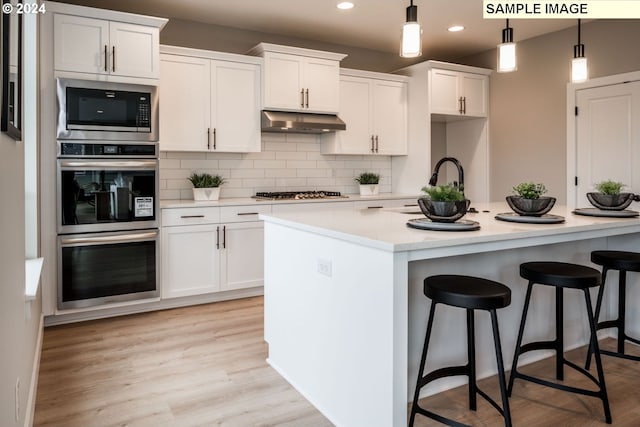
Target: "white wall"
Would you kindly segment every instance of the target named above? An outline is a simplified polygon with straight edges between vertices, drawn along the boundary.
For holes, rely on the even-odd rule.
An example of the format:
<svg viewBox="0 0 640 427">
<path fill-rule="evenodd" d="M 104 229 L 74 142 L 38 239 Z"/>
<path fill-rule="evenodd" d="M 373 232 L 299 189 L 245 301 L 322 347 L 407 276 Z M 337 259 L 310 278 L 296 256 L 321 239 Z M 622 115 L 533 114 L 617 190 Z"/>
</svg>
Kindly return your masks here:
<svg viewBox="0 0 640 427">
<path fill-rule="evenodd" d="M 193 171 L 221 174 L 228 180 L 221 188 L 221 198 L 253 196 L 256 191 L 279 191 L 314 190 L 338 191 L 345 194 L 356 194 L 359 190 L 354 179 L 360 172 L 369 171 L 381 174 L 380 189 L 382 193 L 391 191 L 391 156 L 320 155 L 320 136 L 306 134 L 262 133 L 262 153 L 210 153 L 160 152 L 160 199 L 192 199 L 192 187 L 187 178 Z"/>
</svg>

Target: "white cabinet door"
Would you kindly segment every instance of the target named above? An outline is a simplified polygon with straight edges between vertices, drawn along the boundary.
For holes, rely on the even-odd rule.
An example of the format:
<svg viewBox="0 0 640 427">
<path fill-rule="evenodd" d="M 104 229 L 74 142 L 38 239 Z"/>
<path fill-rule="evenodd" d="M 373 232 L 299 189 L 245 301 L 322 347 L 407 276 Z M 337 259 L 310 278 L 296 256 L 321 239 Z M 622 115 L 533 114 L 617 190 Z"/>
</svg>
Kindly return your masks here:
<svg viewBox="0 0 640 427">
<path fill-rule="evenodd" d="M 449 115 L 461 115 L 477 117 L 486 117 L 488 106 L 488 76 L 479 74 L 437 69 L 431 69 L 430 96 L 431 113 Z"/>
<path fill-rule="evenodd" d="M 264 282 L 264 234 L 262 220 L 253 222 L 241 222 L 222 225 L 221 256 L 220 262 L 221 286 L 221 291 L 262 286 Z"/>
<path fill-rule="evenodd" d="M 58 70 L 104 74 L 108 73 L 108 64 L 110 56 L 109 47 L 109 21 L 61 14 L 54 14 L 54 68 Z"/>
<path fill-rule="evenodd" d="M 594 191 L 594 184 L 609 179 L 624 183 L 628 192 L 640 193 L 640 130 L 640 81 L 623 84 L 617 84 L 580 90 L 576 91 L 578 114 L 576 121 L 576 158 L 577 180 L 575 208 L 593 207 L 586 198 L 586 193 Z M 640 203 L 634 202 L 630 209 L 638 209 Z"/>
<path fill-rule="evenodd" d="M 303 86 L 305 90 L 305 109 L 311 112 L 330 113 L 337 113 L 339 110 L 340 96 L 339 65 L 337 61 L 317 58 L 304 58 L 303 67 Z"/>
<path fill-rule="evenodd" d="M 215 151 L 226 152 L 261 152 L 260 107 L 260 67 L 256 64 L 247 64 L 223 61 L 211 61 L 211 127 L 212 131 L 210 149 Z"/>
<path fill-rule="evenodd" d="M 373 118 L 372 122 L 376 154 L 387 155 L 398 155 L 407 154 L 407 84 L 400 82 L 376 80 L 372 81 L 373 103 Z"/>
<path fill-rule="evenodd" d="M 168 298 L 177 297 L 215 292 L 220 290 L 219 271 L 219 225 L 189 225 L 188 226 L 162 227 L 162 284 L 161 288 L 162 298 Z"/>
<path fill-rule="evenodd" d="M 265 63 L 264 78 L 264 108 L 269 109 L 296 110 L 300 110 L 304 108 L 304 97 L 303 88 L 302 71 L 303 63 L 301 58 L 293 55 L 277 53 L 265 53 L 264 58 Z"/>
<path fill-rule="evenodd" d="M 54 66 L 56 70 L 65 71 L 147 78 L 159 78 L 159 29 L 153 27 L 61 14 L 55 14 L 54 19 Z"/>
<path fill-rule="evenodd" d="M 446 70 L 431 69 L 430 95 L 431 113 L 454 115 L 459 115 L 461 107 L 458 90 L 458 72 Z"/>
<path fill-rule="evenodd" d="M 161 84 L 159 89 L 162 105 L 159 111 L 160 117 L 160 134 L 159 141 L 160 149 L 164 151 L 207 151 L 210 143 L 207 133 L 210 127 L 210 60 L 206 59 L 163 54 L 161 58 Z"/>
<path fill-rule="evenodd" d="M 119 22 L 110 22 L 110 29 L 111 57 L 111 74 L 115 75 L 148 78 L 160 78 L 159 59 L 159 32 L 158 28 L 149 27 Z"/>
</svg>

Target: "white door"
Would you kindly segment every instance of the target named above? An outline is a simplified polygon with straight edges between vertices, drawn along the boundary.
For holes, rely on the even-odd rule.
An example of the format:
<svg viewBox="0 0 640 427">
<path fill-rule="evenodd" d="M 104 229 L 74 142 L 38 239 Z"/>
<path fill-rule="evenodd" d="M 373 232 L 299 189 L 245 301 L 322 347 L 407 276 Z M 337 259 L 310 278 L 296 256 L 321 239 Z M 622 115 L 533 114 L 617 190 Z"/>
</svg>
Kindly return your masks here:
<svg viewBox="0 0 640 427">
<path fill-rule="evenodd" d="M 222 226 L 221 255 L 221 290 L 229 290 L 262 286 L 264 282 L 264 233 L 262 221 L 233 223 Z"/>
<path fill-rule="evenodd" d="M 304 79 L 303 83 L 305 90 L 305 109 L 312 112 L 329 113 L 337 113 L 339 109 L 340 93 L 339 65 L 338 61 L 316 58 L 305 58 L 304 66 L 303 70 L 304 74 Z"/>
<path fill-rule="evenodd" d="M 161 61 L 161 84 L 159 89 L 161 106 L 159 110 L 160 118 L 160 128 L 159 145 L 161 151 L 207 151 L 210 144 L 207 133 L 210 126 L 210 85 L 211 81 L 210 72 L 210 60 L 206 59 L 163 54 Z"/>
<path fill-rule="evenodd" d="M 377 154 L 392 155 L 407 154 L 407 113 L 406 109 L 407 101 L 407 85 L 401 82 L 381 81 L 373 81 L 373 122 Z"/>
<path fill-rule="evenodd" d="M 576 121 L 576 166 L 577 172 L 576 207 L 592 207 L 586 198 L 585 194 L 594 190 L 594 184 L 607 179 L 622 182 L 627 185 L 626 191 L 640 193 L 640 82 L 634 82 L 580 90 L 576 91 L 578 114 Z M 636 210 L 639 203 L 634 203 Z"/>
<path fill-rule="evenodd" d="M 159 29 L 151 27 L 118 22 L 110 22 L 110 41 L 111 45 L 110 60 L 111 74 L 125 76 L 148 78 L 160 78 L 159 61 Z"/>
<path fill-rule="evenodd" d="M 215 130 L 215 134 L 211 136 L 212 140 L 211 149 L 220 152 L 261 152 L 260 107 L 260 67 L 255 64 L 247 64 L 223 61 L 212 61 L 211 70 L 211 127 Z"/>
<path fill-rule="evenodd" d="M 487 117 L 488 92 L 488 76 L 465 73 L 460 73 L 459 84 L 461 85 L 460 92 L 461 96 L 463 96 L 463 108 L 466 116 Z"/>
<path fill-rule="evenodd" d="M 432 69 L 431 72 L 430 92 L 429 96 L 430 100 L 431 112 L 433 113 L 453 115 L 460 115 L 460 103 L 458 91 L 458 72 L 446 70 Z"/>
<path fill-rule="evenodd" d="M 300 110 L 303 108 L 303 94 L 299 93 L 303 90 L 302 75 L 302 62 L 301 58 L 292 55 L 276 53 L 266 53 L 264 57 L 265 64 L 264 93 L 265 97 L 263 106 L 267 109 Z"/>
<path fill-rule="evenodd" d="M 109 29 L 109 21 L 61 14 L 54 14 L 54 65 L 56 70 L 65 71 L 108 74 L 109 69 L 108 64 L 110 56 Z"/>
</svg>

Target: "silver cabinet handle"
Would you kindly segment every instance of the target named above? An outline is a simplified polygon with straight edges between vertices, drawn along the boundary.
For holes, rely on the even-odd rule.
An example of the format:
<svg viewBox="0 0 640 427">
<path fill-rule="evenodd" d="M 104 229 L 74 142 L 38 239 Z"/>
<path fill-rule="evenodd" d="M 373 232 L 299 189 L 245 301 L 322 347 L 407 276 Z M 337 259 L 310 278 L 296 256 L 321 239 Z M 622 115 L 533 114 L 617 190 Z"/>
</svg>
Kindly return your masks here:
<svg viewBox="0 0 640 427">
<path fill-rule="evenodd" d="M 220 244 L 219 235 L 220 228 L 218 225 L 216 228 L 216 249 L 218 249 L 220 248 Z"/>
<path fill-rule="evenodd" d="M 375 138 L 375 152 L 378 153 L 378 135 L 376 135 Z"/>
<path fill-rule="evenodd" d="M 203 218 L 206 216 L 204 215 L 181 215 L 181 217 L 179 217 L 183 219 L 188 218 Z"/>
<path fill-rule="evenodd" d="M 371 152 L 373 153 L 375 152 L 374 139 L 374 135 L 371 135 Z"/>
<path fill-rule="evenodd" d="M 368 206 L 367 209 L 381 209 L 384 207 L 382 206 Z"/>
<path fill-rule="evenodd" d="M 238 216 L 255 215 L 257 215 L 260 213 L 256 212 L 240 212 L 242 213 L 237 213 Z"/>
<path fill-rule="evenodd" d="M 207 128 L 207 149 L 210 150 L 210 136 L 211 132 L 210 128 Z"/>
<path fill-rule="evenodd" d="M 227 225 L 223 226 L 223 248 L 226 249 L 226 226 Z"/>
<path fill-rule="evenodd" d="M 305 91 L 306 99 L 306 108 L 309 108 L 309 91 L 308 87 Z"/>
<path fill-rule="evenodd" d="M 459 105 L 459 113 L 462 114 L 463 114 L 462 103 L 462 97 L 459 97 L 458 101 Z"/>
<path fill-rule="evenodd" d="M 404 207 L 416 207 L 419 205 L 415 204 L 404 204 Z"/>
<path fill-rule="evenodd" d="M 108 72 L 108 46 L 106 45 L 104 45 L 104 71 L 107 72 Z"/>
<path fill-rule="evenodd" d="M 116 70 L 116 48 L 114 45 L 112 48 L 112 71 L 115 72 Z"/>
<path fill-rule="evenodd" d="M 213 131 L 213 149 L 216 150 L 217 143 L 217 139 L 216 128 L 214 128 Z"/>
<path fill-rule="evenodd" d="M 304 108 L 304 103 L 305 99 L 304 92 L 304 88 L 302 88 L 300 93 L 301 95 L 301 108 Z"/>
<path fill-rule="evenodd" d="M 466 96 L 462 98 L 463 104 L 463 114 L 466 114 Z"/>
</svg>

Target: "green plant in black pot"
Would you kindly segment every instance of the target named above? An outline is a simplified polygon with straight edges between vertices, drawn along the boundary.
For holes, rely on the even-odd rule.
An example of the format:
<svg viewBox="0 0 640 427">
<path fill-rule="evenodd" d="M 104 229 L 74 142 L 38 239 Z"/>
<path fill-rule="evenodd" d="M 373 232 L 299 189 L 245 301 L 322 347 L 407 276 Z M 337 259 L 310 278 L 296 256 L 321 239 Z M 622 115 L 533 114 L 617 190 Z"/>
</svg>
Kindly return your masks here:
<svg viewBox="0 0 640 427">
<path fill-rule="evenodd" d="M 513 191 L 516 195 L 507 196 L 506 200 L 509 206 L 512 210 L 520 215 L 527 216 L 541 216 L 549 212 L 557 199 L 553 197 L 541 196 L 547 192 L 546 186 L 542 183 L 523 182 L 513 187 Z"/>
<path fill-rule="evenodd" d="M 611 180 L 606 180 L 595 184 L 595 188 L 598 192 L 588 192 L 586 195 L 590 203 L 597 208 L 604 210 L 622 210 L 628 207 L 635 198 L 639 198 L 632 193 L 622 192 L 622 188 L 625 187 L 625 184 Z"/>
<path fill-rule="evenodd" d="M 470 201 L 466 199 L 461 189 L 457 186 L 450 184 L 443 185 L 426 186 L 421 189 L 426 195 L 418 199 L 418 205 L 425 216 L 435 222 L 454 222 L 461 218 L 466 214 Z"/>
</svg>

